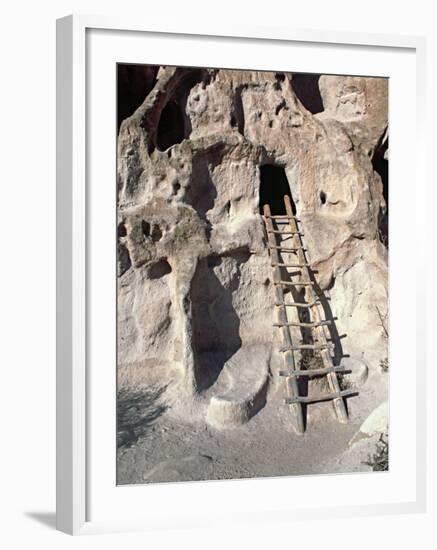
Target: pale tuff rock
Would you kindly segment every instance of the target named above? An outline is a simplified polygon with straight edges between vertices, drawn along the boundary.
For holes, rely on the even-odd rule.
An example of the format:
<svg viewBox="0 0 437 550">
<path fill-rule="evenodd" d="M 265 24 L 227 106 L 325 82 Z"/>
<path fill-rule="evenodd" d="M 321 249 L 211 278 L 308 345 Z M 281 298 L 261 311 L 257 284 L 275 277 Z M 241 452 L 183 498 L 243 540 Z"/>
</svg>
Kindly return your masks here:
<svg viewBox="0 0 437 550">
<path fill-rule="evenodd" d="M 344 375 L 344 379 L 348 386 L 359 388 L 365 384 L 368 378 L 369 374 L 369 369 L 367 365 L 364 361 L 357 358 L 350 357 L 342 358 L 342 364 L 348 372 L 348 373 Z"/>
<path fill-rule="evenodd" d="M 121 124 L 118 142 L 118 363 L 126 378 L 127 364 L 173 365 L 180 374 L 178 390 L 187 400 L 218 381 L 217 392 L 207 415 L 213 424 L 223 414 L 223 395 L 245 389 L 234 401 L 248 403 L 263 387 L 268 358 L 278 339 L 272 328 L 274 313 L 270 263 L 259 209 L 261 165 L 272 164 L 284 167 L 296 207 L 303 224 L 308 255 L 322 289 L 328 291 L 325 306 L 336 320 L 338 335 L 347 334 L 337 342 L 337 354 L 364 357 L 370 370 L 377 370 L 380 358 L 386 356 L 387 343 L 380 329 L 376 307 L 385 312 L 387 307 L 387 250 L 379 240 L 378 222 L 385 207 L 381 179 L 372 167 L 372 155 L 387 127 L 387 80 L 380 79 L 321 76 L 319 82 L 324 111 L 314 115 L 296 98 L 291 74 L 242 71 L 185 69 L 165 67 L 158 70 L 155 85 L 136 112 Z M 240 379 L 234 374 L 228 391 L 223 385 L 234 354 L 244 366 Z M 250 365 L 257 374 L 251 387 L 245 386 L 243 373 Z M 258 345 L 262 352 L 254 356 L 249 350 Z"/>
<path fill-rule="evenodd" d="M 385 434 L 388 432 L 389 418 L 389 406 L 387 400 L 373 410 L 363 423 L 358 431 L 354 436 L 348 445 L 352 446 L 363 439 L 372 437 L 379 434 Z"/>
<path fill-rule="evenodd" d="M 322 75 L 319 80 L 319 86 L 325 111 L 317 116 L 322 119 L 334 119 L 344 124 L 353 142 L 368 151 L 373 151 L 387 127 L 388 119 L 388 83 L 386 79 L 366 77 L 344 76 Z"/>
</svg>

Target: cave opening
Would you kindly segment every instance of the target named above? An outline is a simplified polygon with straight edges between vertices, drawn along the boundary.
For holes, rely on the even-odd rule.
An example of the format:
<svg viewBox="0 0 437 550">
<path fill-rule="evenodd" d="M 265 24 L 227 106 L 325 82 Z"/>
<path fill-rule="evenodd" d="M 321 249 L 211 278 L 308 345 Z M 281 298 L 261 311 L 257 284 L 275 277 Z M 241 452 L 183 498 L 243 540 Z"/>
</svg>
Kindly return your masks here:
<svg viewBox="0 0 437 550">
<path fill-rule="evenodd" d="M 379 214 L 378 227 L 379 236 L 382 243 L 388 248 L 388 243 L 389 239 L 388 230 L 389 204 L 389 171 L 387 154 L 388 156 L 388 141 L 387 128 L 381 137 L 374 151 L 372 158 L 372 163 L 374 171 L 378 173 L 381 179 L 383 187 L 383 196 L 385 203 L 385 208 L 382 208 Z"/>
<path fill-rule="evenodd" d="M 156 138 L 156 143 L 157 147 L 160 151 L 164 151 L 183 140 L 185 136 L 185 119 L 181 108 L 176 101 L 169 101 L 162 111 L 157 129 Z"/>
<path fill-rule="evenodd" d="M 144 220 L 142 220 L 141 224 L 142 230 L 144 237 L 149 237 L 150 235 L 150 231 L 151 227 L 149 223 Z"/>
<path fill-rule="evenodd" d="M 126 226 L 124 222 L 120 222 L 118 226 L 117 231 L 118 237 L 126 237 L 127 235 L 127 231 Z"/>
<path fill-rule="evenodd" d="M 157 262 L 153 264 L 149 267 L 148 274 L 150 279 L 158 279 L 172 272 L 172 268 L 166 259 L 162 259 Z"/>
<path fill-rule="evenodd" d="M 296 207 L 291 195 L 289 183 L 284 168 L 280 166 L 267 164 L 260 167 L 260 194 L 259 205 L 260 213 L 263 214 L 263 208 L 265 204 L 269 204 L 272 215 L 285 215 L 286 213 L 284 201 L 284 196 L 287 195 L 290 199 L 294 216 L 296 213 Z"/>
<path fill-rule="evenodd" d="M 319 82 L 320 74 L 293 73 L 291 84 L 294 91 L 297 97 L 304 107 L 313 114 L 319 113 L 324 111 L 323 103 L 319 87 Z"/>
<path fill-rule="evenodd" d="M 122 121 L 132 115 L 135 111 L 143 102 L 155 85 L 159 66 L 147 65 L 125 64 L 117 64 L 117 127 L 119 130 Z"/>
</svg>

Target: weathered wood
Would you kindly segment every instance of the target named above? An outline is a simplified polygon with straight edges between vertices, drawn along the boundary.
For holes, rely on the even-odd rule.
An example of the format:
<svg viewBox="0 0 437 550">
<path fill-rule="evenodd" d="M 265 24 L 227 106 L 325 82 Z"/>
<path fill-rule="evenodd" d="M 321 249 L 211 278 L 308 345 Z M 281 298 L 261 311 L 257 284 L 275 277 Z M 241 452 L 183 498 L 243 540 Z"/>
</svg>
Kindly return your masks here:
<svg viewBox="0 0 437 550">
<path fill-rule="evenodd" d="M 344 402 L 343 398 L 358 395 L 358 392 L 353 390 L 343 390 L 341 391 L 335 392 L 328 394 L 322 394 L 315 396 L 298 396 L 290 398 L 286 398 L 285 401 L 288 404 L 292 404 L 297 402 L 302 403 L 308 404 L 312 403 L 332 400 L 334 401 L 340 399 Z M 330 373 L 336 376 L 336 372 Z"/>
<path fill-rule="evenodd" d="M 334 366 L 330 351 L 335 346 L 328 341 L 323 327 L 329 325 L 331 321 L 322 319 L 318 307 L 320 299 L 315 289 L 316 283 L 313 279 L 310 270 L 310 264 L 305 255 L 306 250 L 303 246 L 302 238 L 305 234 L 300 232 L 297 225 L 298 219 L 293 214 L 289 197 L 285 195 L 284 200 L 287 215 L 272 216 L 269 205 L 264 205 L 264 217 L 273 272 L 273 281 L 276 299 L 275 304 L 277 308 L 277 322 L 273 324 L 280 329 L 284 345 L 280 350 L 283 354 L 286 369 L 279 373 L 285 377 L 288 396 L 286 402 L 292 406 L 295 418 L 295 428 L 298 433 L 303 433 L 304 425 L 302 403 L 310 403 L 321 401 L 332 400 L 337 417 L 340 422 L 347 422 L 348 418 L 344 397 L 355 393 L 350 390 L 341 391 L 337 376 L 337 372 L 346 372 L 342 366 Z M 331 393 L 315 397 L 299 396 L 297 381 L 298 376 L 310 377 L 321 375 L 326 376 Z M 305 349 L 318 351 L 322 360 L 323 368 L 304 371 L 296 368 L 294 351 L 300 352 Z M 313 332 L 313 343 L 293 345 L 289 327 L 311 328 Z M 311 316 L 311 322 L 289 322 L 286 307 L 292 307 L 309 309 Z M 306 302 L 285 302 L 283 286 L 297 287 L 301 286 L 305 287 L 304 298 Z M 281 281 L 281 268 L 290 268 L 300 271 L 300 280 Z M 285 253 L 296 253 L 298 264 L 289 264 L 279 260 L 278 251 Z M 291 246 L 286 247 L 276 241 L 276 235 L 291 236 Z M 281 225 L 288 221 L 289 231 Z M 274 229 L 273 220 L 277 225 L 282 229 Z"/>
<path fill-rule="evenodd" d="M 290 350 L 290 349 L 294 351 L 307 350 L 316 350 L 331 349 L 334 347 L 333 344 L 327 343 L 323 343 L 325 344 L 302 344 L 290 347 L 284 347 L 280 348 L 279 352 L 284 352 Z"/>
<path fill-rule="evenodd" d="M 287 231 L 271 229 L 268 229 L 267 232 L 269 233 L 285 235 L 297 235 L 304 236 L 304 234 L 298 231 L 299 230 L 293 231 Z"/>
<path fill-rule="evenodd" d="M 286 303 L 275 303 L 275 306 L 280 307 L 280 306 L 289 307 L 293 307 L 308 308 L 312 306 L 314 304 L 310 303 L 294 302 L 293 302 L 290 302 Z M 276 286 L 281 286 L 279 285 L 278 285 Z"/>
<path fill-rule="evenodd" d="M 300 248 L 292 248 L 284 247 L 279 245 L 271 246 L 269 244 L 269 249 L 277 249 L 283 252 L 295 252 L 298 250 L 300 250 Z M 301 250 L 306 251 L 306 249 L 303 249 Z"/>
<path fill-rule="evenodd" d="M 326 377 L 333 396 L 339 396 L 333 398 L 333 406 L 338 419 L 341 423 L 345 423 L 349 420 L 343 397 L 340 393 L 341 392 L 339 383 L 336 372 L 329 372 Z M 313 287 L 309 286 L 307 290 L 311 298 L 311 310 L 312 320 L 317 323 L 321 322 L 321 317 L 318 309 L 318 305 Z M 325 368 L 333 367 L 333 361 L 328 349 L 320 351 L 323 364 Z M 314 328 L 315 333 L 321 342 L 326 342 L 326 336 L 324 331 L 324 327 L 321 325 Z M 287 215 L 292 216 L 293 214 L 289 196 L 284 196 L 284 201 Z M 300 264 L 306 261 L 304 253 L 298 249 L 297 253 Z M 306 280 L 310 280 L 310 273 L 308 268 L 303 268 L 302 275 Z M 292 218 L 289 222 L 291 231 L 297 230 L 297 225 Z M 299 245 L 303 246 L 298 234 L 294 239 L 299 241 Z"/>
<path fill-rule="evenodd" d="M 267 216 L 263 215 L 263 218 L 266 219 L 271 219 L 275 220 L 280 219 L 278 220 L 285 219 L 287 220 L 290 219 L 290 216 L 286 215 L 273 215 Z M 300 221 L 297 217 L 293 216 L 292 216 L 296 221 Z"/>
<path fill-rule="evenodd" d="M 285 346 L 292 346 L 292 342 L 289 328 L 286 324 L 288 321 L 286 310 L 284 303 L 284 292 L 280 285 L 274 285 L 276 303 L 278 304 L 277 311 L 277 322 L 284 324 L 280 328 L 282 339 Z M 295 402 L 291 407 L 294 419 L 294 428 L 297 434 L 303 434 L 305 430 L 304 420 L 302 406 L 299 402 Z M 298 387 L 298 383 L 296 377 L 290 377 L 286 379 L 286 389 L 288 397 L 293 398 L 299 396 Z M 268 242 L 270 247 L 271 259 L 273 263 L 279 263 L 279 258 L 276 246 L 276 238 L 274 233 L 267 231 Z M 296 370 L 294 355 L 292 351 L 284 353 L 283 358 L 286 368 L 290 370 Z M 265 205 L 263 209 L 266 220 L 265 220 L 267 230 L 274 228 L 271 217 L 271 213 L 269 205 Z M 273 281 L 280 280 L 280 268 L 273 266 Z"/>
<path fill-rule="evenodd" d="M 274 282 L 274 284 L 282 285 L 285 286 L 304 286 L 313 285 L 314 283 L 310 281 L 276 281 L 278 282 Z"/>
<path fill-rule="evenodd" d="M 304 322 L 287 322 L 287 326 L 291 326 L 311 328 L 318 326 L 328 325 L 331 324 L 331 320 L 324 320 L 319 323 L 311 322 L 306 323 Z M 282 326 L 278 323 L 274 323 L 273 326 Z"/>
<path fill-rule="evenodd" d="M 332 366 L 334 367 L 322 368 L 318 369 L 298 370 L 291 371 L 287 370 L 280 370 L 279 373 L 280 376 L 303 376 L 310 377 L 324 375 L 330 372 L 351 372 L 346 370 L 343 366 Z"/>
<path fill-rule="evenodd" d="M 279 263 L 271 263 L 272 267 L 288 267 L 292 268 L 307 267 L 310 265 L 306 263 L 300 264 L 289 264 L 281 262 L 277 262 Z"/>
</svg>

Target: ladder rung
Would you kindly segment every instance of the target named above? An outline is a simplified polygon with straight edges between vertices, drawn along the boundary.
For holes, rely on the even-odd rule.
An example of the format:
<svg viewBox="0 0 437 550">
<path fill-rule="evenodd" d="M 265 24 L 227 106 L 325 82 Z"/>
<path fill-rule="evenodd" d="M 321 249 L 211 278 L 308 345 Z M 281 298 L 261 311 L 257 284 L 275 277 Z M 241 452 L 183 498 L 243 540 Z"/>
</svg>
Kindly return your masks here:
<svg viewBox="0 0 437 550">
<path fill-rule="evenodd" d="M 305 376 L 310 377 L 315 376 L 322 375 L 334 372 L 349 372 L 342 366 L 335 366 L 331 367 L 327 367 L 318 369 L 300 370 L 280 370 L 279 373 L 280 376 L 290 377 L 295 376 Z"/>
<path fill-rule="evenodd" d="M 310 267 L 310 264 L 306 263 L 290 264 L 278 262 L 274 262 L 270 265 L 272 265 L 272 267 L 286 267 L 295 268 L 306 267 Z"/>
<path fill-rule="evenodd" d="M 304 234 L 298 231 L 286 231 L 270 229 L 267 229 L 267 232 L 276 234 L 291 235 L 297 235 L 304 236 Z"/>
<path fill-rule="evenodd" d="M 333 400 L 335 399 L 353 396 L 354 395 L 358 395 L 358 392 L 351 390 L 344 390 L 339 392 L 329 394 L 314 396 L 313 397 L 307 396 L 299 396 L 286 398 L 285 401 L 287 404 L 304 403 L 308 404 L 323 401 Z"/>
<path fill-rule="evenodd" d="M 322 302 L 321 301 L 322 298 L 328 301 L 331 301 L 331 296 L 329 296 L 320 292 L 316 291 L 314 292 L 317 292 L 316 301 Z"/>
<path fill-rule="evenodd" d="M 287 220 L 275 220 L 275 224 L 277 225 L 284 226 L 289 225 L 291 219 L 295 219 L 296 223 L 297 222 L 301 221 L 295 218 L 290 218 Z"/>
<path fill-rule="evenodd" d="M 309 323 L 301 322 L 295 322 L 279 323 L 275 323 L 272 325 L 278 327 L 287 326 L 295 326 L 306 327 L 311 328 L 331 324 L 331 320 L 323 320 L 325 321 L 315 322 L 307 322 Z"/>
<path fill-rule="evenodd" d="M 263 218 L 268 219 L 294 219 L 300 221 L 297 217 L 293 216 L 285 215 L 263 215 Z"/>
<path fill-rule="evenodd" d="M 315 284 L 313 282 L 297 281 L 277 281 L 272 284 L 278 285 L 289 286 L 310 286 Z"/>
<path fill-rule="evenodd" d="M 313 306 L 317 304 L 315 302 L 309 303 L 294 302 L 290 302 L 288 303 L 277 303 L 274 305 L 278 307 L 282 306 L 291 307 L 295 307 L 308 308 Z"/>
<path fill-rule="evenodd" d="M 290 346 L 284 347 L 279 349 L 280 352 L 292 351 L 307 350 L 333 349 L 335 345 L 328 343 L 324 344 L 303 344 L 296 346 Z"/>
<path fill-rule="evenodd" d="M 300 250 L 303 251 L 307 251 L 307 249 L 300 247 L 295 247 L 289 248 L 291 247 L 285 247 L 277 245 L 273 246 L 272 245 L 268 245 L 268 248 L 271 249 L 276 249 L 280 250 L 284 252 L 295 252 Z"/>
</svg>

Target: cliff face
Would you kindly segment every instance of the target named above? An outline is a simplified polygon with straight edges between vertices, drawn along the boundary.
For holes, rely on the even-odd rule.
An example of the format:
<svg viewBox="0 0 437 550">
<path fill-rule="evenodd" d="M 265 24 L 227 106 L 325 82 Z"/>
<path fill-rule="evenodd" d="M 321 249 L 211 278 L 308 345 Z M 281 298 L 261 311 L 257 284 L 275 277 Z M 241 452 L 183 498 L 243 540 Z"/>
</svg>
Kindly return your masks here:
<svg viewBox="0 0 437 550">
<path fill-rule="evenodd" d="M 279 180 L 266 164 L 284 172 L 304 232 L 308 258 L 328 299 L 322 304 L 326 314 L 336 319 L 333 337 L 338 357 L 345 354 L 364 360 L 375 373 L 388 350 L 380 318 L 387 313 L 387 249 L 380 241 L 381 221 L 386 210 L 382 180 L 374 168 L 387 132 L 387 80 L 372 78 L 325 76 L 318 78 L 292 74 L 225 70 L 203 70 L 165 67 L 158 70 L 154 86 L 137 110 L 121 124 L 118 142 L 118 362 L 128 381 L 130 369 L 152 369 L 158 379 L 174 372 L 187 396 L 212 384 L 225 364 L 239 350 L 254 346 L 269 353 L 277 347 L 274 329 L 274 303 L 270 264 L 260 210 L 260 193 L 267 197 Z"/>
</svg>

